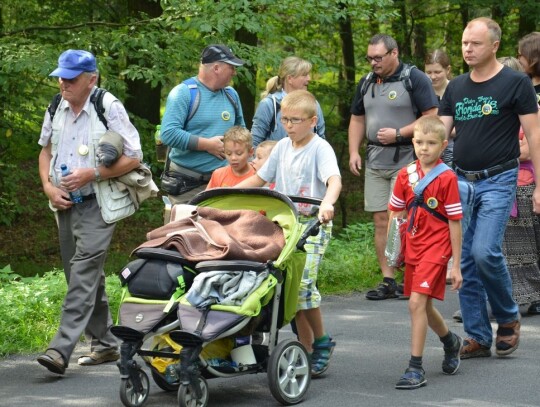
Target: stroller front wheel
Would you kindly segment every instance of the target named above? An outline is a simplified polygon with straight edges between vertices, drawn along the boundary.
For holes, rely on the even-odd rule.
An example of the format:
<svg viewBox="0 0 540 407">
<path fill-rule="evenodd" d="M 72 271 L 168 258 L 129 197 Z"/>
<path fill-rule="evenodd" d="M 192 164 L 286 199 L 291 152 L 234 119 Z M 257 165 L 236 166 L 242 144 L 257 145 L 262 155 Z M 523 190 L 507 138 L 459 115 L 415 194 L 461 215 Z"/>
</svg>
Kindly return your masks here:
<svg viewBox="0 0 540 407">
<path fill-rule="evenodd" d="M 200 376 L 198 379 L 202 395 L 201 398 L 196 398 L 196 395 L 191 385 L 181 384 L 178 389 L 178 407 L 207 407 L 209 399 L 209 393 L 207 380 Z"/>
<path fill-rule="evenodd" d="M 140 407 L 145 403 L 148 397 L 150 385 L 148 376 L 140 367 L 135 373 L 134 371 L 135 377 L 130 376 L 127 378 L 121 380 L 120 389 L 120 398 L 124 406 L 129 407 Z"/>
<path fill-rule="evenodd" d="M 295 340 L 286 340 L 279 343 L 271 353 L 269 361 L 267 373 L 269 382 L 269 387 L 274 398 L 283 405 L 291 405 L 300 403 L 303 399 L 309 388 L 311 381 L 311 373 L 309 357 L 305 347 L 299 342 Z"/>
</svg>

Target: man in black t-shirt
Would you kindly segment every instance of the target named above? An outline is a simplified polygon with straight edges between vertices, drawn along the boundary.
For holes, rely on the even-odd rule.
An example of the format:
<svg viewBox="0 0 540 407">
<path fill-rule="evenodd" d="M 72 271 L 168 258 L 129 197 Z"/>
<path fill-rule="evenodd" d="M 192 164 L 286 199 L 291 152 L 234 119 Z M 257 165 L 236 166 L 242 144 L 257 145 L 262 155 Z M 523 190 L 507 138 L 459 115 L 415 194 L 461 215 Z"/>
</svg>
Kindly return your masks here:
<svg viewBox="0 0 540 407">
<path fill-rule="evenodd" d="M 448 136 L 454 125 L 456 132 L 454 151 L 454 168 L 459 177 L 461 198 L 464 212 L 462 262 L 463 285 L 459 292 L 460 303 L 465 330 L 468 336 L 462 345 L 461 358 L 485 357 L 491 355 L 492 332 L 487 309 L 486 295 L 498 324 L 496 343 L 496 354 L 504 357 L 516 350 L 519 344 L 520 330 L 519 308 L 512 297 L 512 284 L 502 251 L 502 241 L 506 225 L 515 196 L 517 181 L 519 149 L 518 133 L 521 124 L 529 143 L 531 156 L 536 172 L 536 189 L 533 196 L 533 211 L 540 213 L 540 127 L 538 123 L 536 96 L 530 80 L 527 76 L 502 65 L 495 59 L 501 36 L 501 29 L 496 22 L 488 18 L 478 18 L 468 23 L 462 36 L 462 51 L 464 59 L 472 71 L 457 77 L 450 82 L 441 101 L 439 114 L 446 126 Z"/>
</svg>

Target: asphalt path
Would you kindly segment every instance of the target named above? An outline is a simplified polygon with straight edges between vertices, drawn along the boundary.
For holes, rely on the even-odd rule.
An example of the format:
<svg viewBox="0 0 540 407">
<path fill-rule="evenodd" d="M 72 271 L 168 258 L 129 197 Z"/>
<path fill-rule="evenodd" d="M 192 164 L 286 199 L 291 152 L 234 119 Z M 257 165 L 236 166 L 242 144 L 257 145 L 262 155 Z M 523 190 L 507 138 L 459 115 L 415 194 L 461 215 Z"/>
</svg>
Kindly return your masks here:
<svg viewBox="0 0 540 407">
<path fill-rule="evenodd" d="M 330 368 L 324 376 L 311 382 L 311 386 L 302 405 L 312 407 L 395 406 L 456 406 L 495 407 L 512 406 L 519 407 L 540 406 L 539 382 L 540 374 L 540 316 L 522 316 L 521 347 L 513 354 L 504 358 L 495 357 L 463 360 L 458 374 L 452 376 L 444 375 L 441 370 L 443 354 L 440 342 L 433 333 L 429 332 L 424 357 L 424 366 L 428 381 L 427 386 L 413 391 L 395 390 L 394 385 L 406 367 L 409 356 L 410 327 L 406 300 L 366 301 L 363 292 L 348 296 L 328 296 L 323 299 L 323 311 L 326 327 L 337 342 Z M 83 407 L 122 406 L 119 395 L 120 379 L 115 363 L 81 368 L 75 361 L 87 348 L 82 344 L 73 355 L 68 369 L 62 378 L 49 372 L 35 362 L 37 355 L 16 356 L 0 360 L 0 406 L 19 407 L 26 406 L 53 407 L 72 406 Z M 213 379 L 209 381 L 210 400 L 209 407 L 280 406 L 270 393 L 265 373 L 226 379 Z M 450 316 L 458 308 L 457 294 L 448 290 L 446 302 L 436 304 L 453 331 L 463 335 L 462 325 L 453 321 Z M 150 395 L 145 406 L 177 406 L 176 392 L 164 392 L 151 381 Z M 293 336 L 288 328 L 280 331 L 281 338 Z"/>
</svg>

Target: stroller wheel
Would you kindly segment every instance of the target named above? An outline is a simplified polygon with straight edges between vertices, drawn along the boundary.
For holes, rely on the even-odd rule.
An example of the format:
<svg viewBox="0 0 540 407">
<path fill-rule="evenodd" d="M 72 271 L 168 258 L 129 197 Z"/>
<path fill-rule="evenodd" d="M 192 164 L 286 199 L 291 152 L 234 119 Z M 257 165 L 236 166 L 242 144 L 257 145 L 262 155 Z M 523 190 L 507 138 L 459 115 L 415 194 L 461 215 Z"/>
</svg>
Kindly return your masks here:
<svg viewBox="0 0 540 407">
<path fill-rule="evenodd" d="M 208 383 L 203 377 L 198 377 L 199 385 L 201 389 L 202 397 L 197 399 L 191 385 L 180 384 L 178 391 L 178 407 L 207 407 L 209 398 Z"/>
<path fill-rule="evenodd" d="M 167 381 L 164 376 L 159 373 L 159 372 L 152 368 L 151 371 L 152 377 L 157 386 L 161 388 L 163 390 L 170 392 L 178 390 L 179 384 L 172 384 L 168 382 Z"/>
<path fill-rule="evenodd" d="M 121 380 L 120 391 L 120 398 L 125 407 L 141 407 L 146 401 L 149 394 L 149 379 L 147 374 L 140 368 L 136 372 L 137 378 L 139 383 L 135 383 L 131 376 Z"/>
<path fill-rule="evenodd" d="M 267 372 L 271 393 L 277 401 L 284 405 L 291 405 L 296 404 L 302 401 L 311 383 L 311 373 L 309 357 L 305 347 L 299 342 L 295 340 L 286 340 L 279 343 L 270 355 Z"/>
</svg>

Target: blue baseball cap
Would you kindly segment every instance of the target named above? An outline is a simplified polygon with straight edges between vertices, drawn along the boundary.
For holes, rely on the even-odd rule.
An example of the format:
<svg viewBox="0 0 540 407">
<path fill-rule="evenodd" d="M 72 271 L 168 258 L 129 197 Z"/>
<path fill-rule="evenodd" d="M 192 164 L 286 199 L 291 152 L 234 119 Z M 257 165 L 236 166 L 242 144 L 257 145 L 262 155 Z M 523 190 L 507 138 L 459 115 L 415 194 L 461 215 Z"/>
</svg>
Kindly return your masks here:
<svg viewBox="0 0 540 407">
<path fill-rule="evenodd" d="M 69 49 L 61 54 L 58 60 L 58 67 L 48 76 L 54 76 L 68 79 L 72 79 L 84 72 L 94 72 L 97 70 L 96 61 L 94 55 L 87 51 L 83 50 L 75 50 Z"/>
<path fill-rule="evenodd" d="M 203 51 L 201 57 L 201 62 L 204 64 L 216 62 L 224 62 L 230 65 L 235 66 L 242 66 L 245 62 L 241 59 L 237 58 L 233 53 L 231 49 L 225 45 L 221 44 L 214 44 L 206 47 Z"/>
</svg>

